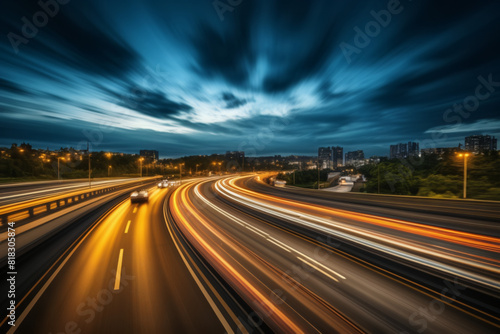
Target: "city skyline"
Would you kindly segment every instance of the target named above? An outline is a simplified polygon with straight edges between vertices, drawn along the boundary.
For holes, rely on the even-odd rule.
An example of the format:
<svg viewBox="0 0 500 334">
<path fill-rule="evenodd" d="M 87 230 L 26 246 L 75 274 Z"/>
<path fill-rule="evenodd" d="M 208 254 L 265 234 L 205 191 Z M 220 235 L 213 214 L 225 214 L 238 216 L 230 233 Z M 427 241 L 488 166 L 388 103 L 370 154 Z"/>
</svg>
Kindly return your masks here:
<svg viewBox="0 0 500 334">
<path fill-rule="evenodd" d="M 474 153 L 479 153 L 483 150 L 497 150 L 496 141 L 496 137 L 488 134 L 480 135 L 476 134 L 464 137 L 463 141 L 454 146 L 442 146 L 436 145 L 429 147 L 420 147 L 420 142 L 410 142 L 406 143 L 390 144 L 386 154 L 377 155 L 367 154 L 366 157 L 406 158 L 407 156 L 417 154 L 421 151 L 432 152 L 436 150 L 451 149 L 465 150 Z M 343 152 L 365 151 L 361 146 L 351 150 L 339 145 L 321 146 L 317 148 L 317 153 L 314 153 L 315 149 L 313 147 L 311 152 L 303 153 L 291 153 L 285 154 L 279 153 L 256 155 L 246 155 L 250 157 L 283 156 L 308 156 L 312 157 L 319 156 L 321 160 L 327 160 L 335 167 L 336 162 L 339 158 L 339 164 L 342 164 L 342 160 L 345 160 Z M 177 156 L 169 156 L 164 152 L 156 150 L 150 150 L 142 148 L 138 152 L 116 151 L 102 149 L 96 151 L 105 152 L 133 154 L 143 156 L 143 150 L 147 154 L 152 154 L 153 151 L 159 159 L 172 159 L 180 158 L 184 156 L 202 156 L 232 154 L 241 153 L 245 155 L 245 151 L 235 151 L 227 150 L 224 152 L 215 152 L 195 154 L 189 154 Z M 10 145 L 0 146 L 6 149 L 10 148 L 12 145 L 16 146 L 24 144 L 31 145 L 34 149 L 52 151 L 57 151 L 61 149 L 73 149 L 79 151 L 86 151 L 86 148 L 80 149 L 73 147 L 62 147 L 56 148 L 32 146 L 29 142 L 23 142 L 21 143 L 13 143 Z M 491 143 L 486 145 L 481 141 L 481 145 L 474 149 L 468 148 L 467 141 L 473 138 L 479 140 L 491 140 Z M 401 145 L 407 145 L 403 152 L 398 152 Z M 409 144 L 415 145 L 412 150 L 407 151 Z M 392 151 L 394 149 L 398 148 L 398 151 L 393 154 Z"/>
<path fill-rule="evenodd" d="M 500 333 L 500 269 L 500 153 L 497 140 L 500 136 L 500 1 L 412 0 L 340 1 L 258 0 L 8 0 L 1 3 L 0 18 L 0 240 L 3 271 L 0 332 L 22 334 L 55 333 L 230 333 Z"/>
<path fill-rule="evenodd" d="M 224 11 L 210 2 L 121 2 L 118 11 L 114 3 L 93 2 L 60 4 L 56 14 L 38 27 L 31 20 L 50 10 L 21 1 L 8 3 L 1 21 L 6 35 L 2 40 L 1 121 L 4 126 L 0 146 L 24 141 L 40 147 L 78 146 L 91 140 L 95 149 L 134 152 L 144 147 L 165 152 L 167 156 L 221 152 L 228 150 L 255 151 L 255 155 L 292 154 L 310 154 L 319 146 L 336 144 L 348 151 L 362 148 L 368 155 L 386 155 L 389 144 L 412 141 L 442 147 L 453 147 L 467 134 L 486 134 L 500 136 L 500 117 L 498 113 L 500 70 L 496 38 L 500 32 L 498 2 L 489 1 L 475 5 L 452 2 L 439 4 L 402 2 L 388 13 L 386 1 L 349 7 L 319 2 L 306 7 L 298 1 L 284 5 L 245 1 Z M 415 30 L 413 22 L 420 22 L 426 29 Z M 366 34 L 366 26 L 376 29 Z"/>
</svg>

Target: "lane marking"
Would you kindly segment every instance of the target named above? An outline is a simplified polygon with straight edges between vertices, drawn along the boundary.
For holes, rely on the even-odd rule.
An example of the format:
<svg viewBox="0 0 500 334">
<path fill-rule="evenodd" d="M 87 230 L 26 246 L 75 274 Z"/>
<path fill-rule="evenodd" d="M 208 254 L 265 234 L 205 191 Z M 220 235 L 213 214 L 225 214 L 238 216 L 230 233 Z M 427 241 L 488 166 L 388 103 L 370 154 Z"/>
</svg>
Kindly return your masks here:
<svg viewBox="0 0 500 334">
<path fill-rule="evenodd" d="M 267 241 L 268 241 L 279 247 L 288 252 L 292 252 L 290 250 L 282 246 L 274 241 L 270 239 L 267 239 Z"/>
<path fill-rule="evenodd" d="M 133 211 L 134 215 L 137 211 L 137 206 L 135 206 Z"/>
<path fill-rule="evenodd" d="M 339 282 L 338 279 L 335 278 L 327 273 L 321 269 L 312 264 L 305 260 L 299 257 L 297 257 L 297 258 L 311 267 L 322 273 L 326 276 L 337 282 Z"/>
<path fill-rule="evenodd" d="M 128 220 L 125 231 L 124 233 L 128 233 L 129 227 L 131 223 L 131 220 Z"/>
<path fill-rule="evenodd" d="M 123 249 L 120 249 L 120 251 L 117 268 L 117 273 L 114 288 L 114 290 L 119 290 L 120 286 L 121 275 L 123 256 Z"/>
<path fill-rule="evenodd" d="M 343 279 L 347 279 L 344 276 L 338 273 L 330 268 L 319 262 L 302 253 L 299 253 L 303 256 L 310 261 L 313 262 L 318 265 L 322 267 L 326 270 L 335 275 Z"/>
<path fill-rule="evenodd" d="M 111 212 L 120 205 L 121 205 L 128 200 L 126 199 L 111 208 L 103 215 L 99 218 L 95 225 L 93 225 L 90 229 L 87 229 L 83 237 L 79 240 L 75 240 L 68 249 L 72 249 L 66 257 L 67 251 L 60 256 L 44 275 L 48 274 L 51 269 L 56 265 L 59 260 L 66 256 L 63 261 L 52 274 L 42 287 L 27 306 L 21 314 L 21 316 L 17 319 L 15 327 L 11 327 L 8 332 L 10 334 L 14 333 L 24 320 L 30 312 L 31 310 L 44 293 L 55 278 L 79 247 L 99 224 L 108 217 Z M 31 291 L 40 283 L 43 278 L 43 276 L 37 282 L 16 306 L 17 308 L 21 302 L 22 303 Z M 4 324 L 8 317 L 5 317 L 0 326 Z M 76 244 L 74 248 L 71 247 Z"/>
</svg>

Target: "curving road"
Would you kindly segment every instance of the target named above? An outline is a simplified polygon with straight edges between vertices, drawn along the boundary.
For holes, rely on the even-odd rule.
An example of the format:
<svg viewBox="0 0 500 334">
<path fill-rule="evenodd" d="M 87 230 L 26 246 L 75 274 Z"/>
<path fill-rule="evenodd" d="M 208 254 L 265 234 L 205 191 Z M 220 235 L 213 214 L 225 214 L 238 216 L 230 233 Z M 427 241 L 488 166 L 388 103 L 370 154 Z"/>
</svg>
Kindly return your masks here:
<svg viewBox="0 0 500 334">
<path fill-rule="evenodd" d="M 377 214 L 364 213 L 317 204 L 314 198 L 298 201 L 288 193 L 286 198 L 255 191 L 255 181 L 249 176 L 197 182 L 182 187 L 171 196 L 170 205 L 172 215 L 180 230 L 203 256 L 273 330 L 278 332 L 377 333 L 498 333 L 500 326 L 500 314 L 497 304 L 500 288 L 500 239 L 493 235 L 496 227 L 489 226 L 489 234 L 480 234 L 451 228 L 453 219 L 448 218 L 446 224 L 442 216 L 429 215 L 433 223 L 441 226 L 423 223 L 429 216 L 423 215 L 413 221 L 407 216 L 397 219 L 400 211 L 376 208 Z M 363 207 L 357 211 L 371 211 Z"/>
<path fill-rule="evenodd" d="M 217 306 L 211 305 L 193 276 L 180 255 L 166 225 L 163 213 L 163 205 L 169 189 L 154 189 L 151 193 L 149 203 L 133 204 L 127 199 L 108 212 L 61 260 L 59 265 L 50 272 L 49 278 L 39 285 L 37 293 L 9 332 L 24 333 L 81 333 L 111 333 L 223 333 L 226 329 L 223 324 L 224 318 L 217 315 Z"/>
<path fill-rule="evenodd" d="M 29 273 L 40 276 L 18 310 L 16 327 L 8 328 L 3 320 L 2 330 L 19 333 L 251 333 L 259 332 L 306 333 L 497 333 L 500 329 L 500 258 L 500 230 L 491 219 L 497 209 L 494 204 L 480 203 L 473 218 L 464 216 L 452 208 L 461 202 L 415 200 L 418 205 L 408 210 L 413 200 L 397 198 L 392 202 L 376 197 L 364 204 L 359 198 L 336 200 L 323 192 L 271 188 L 252 175 L 189 180 L 176 189 L 151 189 L 149 203 L 131 204 L 129 200 L 119 201 L 104 214 L 93 215 L 76 222 L 87 228 L 62 230 L 39 246 L 49 250 L 52 238 L 76 239 L 56 253 L 56 241 L 52 247 L 59 258 L 34 256 L 35 249 L 21 256 L 54 264 L 44 272 Z M 433 212 L 438 206 L 444 209 L 438 214 Z M 80 237 L 71 236 L 77 230 Z"/>
</svg>

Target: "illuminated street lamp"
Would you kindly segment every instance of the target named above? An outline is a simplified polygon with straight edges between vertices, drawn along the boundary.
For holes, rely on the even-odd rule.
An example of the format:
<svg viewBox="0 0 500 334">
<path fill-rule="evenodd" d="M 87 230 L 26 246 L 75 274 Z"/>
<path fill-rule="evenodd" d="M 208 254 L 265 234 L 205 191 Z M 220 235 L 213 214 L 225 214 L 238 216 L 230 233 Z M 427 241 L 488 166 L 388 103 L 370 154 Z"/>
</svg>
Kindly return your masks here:
<svg viewBox="0 0 500 334">
<path fill-rule="evenodd" d="M 196 166 L 195 173 L 195 175 L 199 175 L 197 173 L 197 169 L 199 165 L 199 164 L 194 165 Z"/>
<path fill-rule="evenodd" d="M 141 158 L 139 159 L 140 165 L 140 176 L 142 179 L 142 162 L 144 159 L 145 158 Z"/>
<path fill-rule="evenodd" d="M 463 191 L 463 198 L 466 199 L 466 195 L 467 179 L 467 158 L 469 157 L 469 153 L 466 153 L 462 154 L 462 153 L 458 155 L 461 159 L 463 156 L 464 160 L 464 174 Z"/>
<path fill-rule="evenodd" d="M 60 161 L 61 159 L 64 160 L 66 159 L 63 157 L 57 157 L 58 161 L 58 175 L 57 173 L 58 177 L 58 181 L 60 178 Z"/>
<path fill-rule="evenodd" d="M 219 175 L 221 172 L 221 166 L 222 162 L 218 162 L 219 168 Z"/>
<path fill-rule="evenodd" d="M 108 177 L 110 177 L 110 171 L 112 168 L 112 167 L 110 164 L 108 167 Z"/>
</svg>

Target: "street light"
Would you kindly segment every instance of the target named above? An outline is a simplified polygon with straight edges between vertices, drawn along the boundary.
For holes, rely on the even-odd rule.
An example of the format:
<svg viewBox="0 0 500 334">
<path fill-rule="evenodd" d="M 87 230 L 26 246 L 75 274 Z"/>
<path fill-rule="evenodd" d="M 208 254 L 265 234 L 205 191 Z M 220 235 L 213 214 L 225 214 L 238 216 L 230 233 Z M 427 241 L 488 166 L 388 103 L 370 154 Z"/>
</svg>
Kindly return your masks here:
<svg viewBox="0 0 500 334">
<path fill-rule="evenodd" d="M 139 159 L 140 165 L 140 176 L 142 179 L 142 162 L 144 159 L 145 158 L 141 158 Z"/>
<path fill-rule="evenodd" d="M 57 173 L 58 177 L 58 181 L 60 178 L 60 159 L 65 160 L 65 158 L 63 157 L 57 157 L 58 161 L 58 175 Z"/>
<path fill-rule="evenodd" d="M 320 158 L 318 154 L 317 166 L 318 176 L 318 191 L 320 188 Z"/>
<path fill-rule="evenodd" d="M 197 173 L 197 169 L 199 165 L 199 164 L 194 165 L 196 166 L 195 173 L 195 175 L 199 175 Z"/>
<path fill-rule="evenodd" d="M 110 164 L 108 167 L 108 177 L 110 177 L 110 171 L 112 168 L 112 167 Z"/>
<path fill-rule="evenodd" d="M 221 172 L 221 166 L 222 162 L 218 162 L 219 168 L 219 175 Z"/>
<path fill-rule="evenodd" d="M 464 160 L 464 174 L 463 191 L 463 198 L 466 199 L 466 195 L 467 179 L 467 159 L 469 155 L 468 153 L 464 153 L 463 155 L 462 153 L 458 155 L 461 159 L 463 156 Z"/>
</svg>

